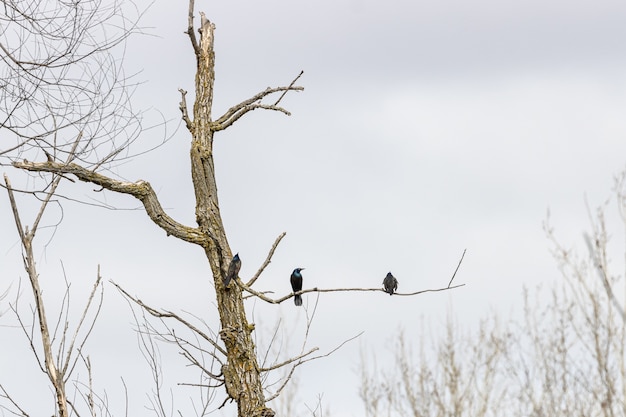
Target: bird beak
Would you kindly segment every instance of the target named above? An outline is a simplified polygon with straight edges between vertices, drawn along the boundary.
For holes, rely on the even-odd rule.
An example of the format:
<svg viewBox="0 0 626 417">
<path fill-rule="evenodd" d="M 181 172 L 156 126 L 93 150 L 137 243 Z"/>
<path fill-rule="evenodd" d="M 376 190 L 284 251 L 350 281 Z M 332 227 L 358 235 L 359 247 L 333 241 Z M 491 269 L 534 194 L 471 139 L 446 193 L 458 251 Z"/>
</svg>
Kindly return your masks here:
<svg viewBox="0 0 626 417">
<path fill-rule="evenodd" d="M 301 270 L 305 270 L 307 268 L 300 268 Z"/>
</svg>

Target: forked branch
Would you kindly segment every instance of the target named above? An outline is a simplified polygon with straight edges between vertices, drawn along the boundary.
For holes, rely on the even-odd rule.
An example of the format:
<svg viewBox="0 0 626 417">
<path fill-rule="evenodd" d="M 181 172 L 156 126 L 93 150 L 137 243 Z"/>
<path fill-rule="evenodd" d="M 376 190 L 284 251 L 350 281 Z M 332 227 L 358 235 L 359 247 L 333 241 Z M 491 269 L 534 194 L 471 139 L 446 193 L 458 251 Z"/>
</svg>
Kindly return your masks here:
<svg viewBox="0 0 626 417">
<path fill-rule="evenodd" d="M 265 368 L 260 368 L 261 373 L 262 372 L 266 372 L 278 369 L 279 368 L 300 360 L 319 350 L 319 347 L 315 347 L 304 353 L 288 359 L 280 363 L 272 365 L 272 366 Z"/>
<path fill-rule="evenodd" d="M 154 190 L 148 182 L 141 180 L 134 182 L 127 182 L 114 179 L 95 172 L 73 163 L 66 164 L 54 162 L 31 162 L 25 160 L 21 162 L 13 162 L 14 167 L 34 172 L 47 172 L 61 174 L 74 174 L 80 181 L 96 184 L 107 190 L 131 195 L 141 201 L 145 208 L 146 212 L 153 222 L 166 231 L 168 235 L 172 235 L 182 240 L 204 246 L 208 244 L 210 238 L 198 229 L 186 226 L 177 222 L 165 213 Z"/>
<path fill-rule="evenodd" d="M 291 368 L 288 373 L 283 379 L 279 387 L 272 395 L 267 398 L 268 402 L 279 396 L 293 375 L 294 372 L 297 367 L 307 362 L 318 359 L 330 356 L 335 352 L 340 349 L 346 344 L 361 336 L 363 332 L 360 333 L 343 341 L 332 349 L 326 353 L 311 357 L 311 354 L 319 350 L 317 347 L 311 349 L 305 352 L 306 346 L 314 318 L 317 310 L 319 299 L 319 295 L 318 295 L 312 309 L 312 312 L 309 316 L 309 309 L 305 309 L 307 317 L 307 324 L 301 351 L 299 355 L 291 358 L 269 367 L 260 368 L 261 372 L 268 372 L 292 364 Z"/>
<path fill-rule="evenodd" d="M 194 17 L 194 0 L 189 0 L 188 19 L 188 26 L 186 32 L 185 32 L 189 37 L 197 59 L 198 61 L 200 54 L 200 50 L 194 31 L 193 19 Z"/>
<path fill-rule="evenodd" d="M 297 80 L 303 75 L 303 71 L 301 71 L 294 79 L 290 84 L 288 87 L 288 89 L 284 91 L 283 92 L 278 99 L 274 104 L 274 105 L 278 105 L 280 102 L 291 88 L 292 88 Z"/>
<path fill-rule="evenodd" d="M 278 111 L 290 116 L 290 112 L 283 108 L 277 105 L 283 97 L 288 91 L 303 91 L 304 87 L 291 85 L 287 87 L 282 87 L 268 88 L 249 99 L 242 102 L 228 109 L 226 113 L 212 123 L 212 131 L 219 131 L 227 128 L 248 112 L 258 109 L 262 109 Z M 263 104 L 259 102 L 267 96 L 282 91 L 283 93 L 275 104 Z M 296 79 L 300 77 L 300 73 Z"/>
<path fill-rule="evenodd" d="M 70 306 L 69 298 L 64 303 L 58 316 L 57 329 L 60 324 L 63 329 L 58 342 L 58 352 L 56 360 L 53 351 L 56 335 L 56 329 L 51 336 L 51 329 L 44 305 L 43 291 L 40 285 L 33 248 L 33 241 L 46 208 L 55 192 L 61 177 L 55 175 L 30 229 L 23 226 L 15 198 L 13 189 L 6 173 L 4 179 L 14 217 L 22 245 L 24 267 L 29 277 L 35 304 L 35 311 L 33 311 L 33 325 L 31 332 L 35 329 L 34 323 L 38 323 L 44 361 L 42 369 L 50 381 L 54 389 L 56 400 L 56 407 L 61 417 L 67 417 L 73 409 L 73 405 L 66 395 L 66 384 L 73 372 L 82 349 L 93 328 L 102 304 L 102 294 L 96 310 L 95 316 L 86 330 L 82 330 L 101 280 L 99 269 L 97 278 L 86 305 L 80 317 L 79 322 L 70 340 L 67 332 L 69 328 L 68 314 Z M 18 320 L 30 343 L 31 348 L 41 368 L 41 360 L 34 342 L 33 334 L 27 332 L 25 325 L 18 312 L 17 305 L 14 309 Z M 70 285 L 66 283 L 68 292 Z"/>
</svg>

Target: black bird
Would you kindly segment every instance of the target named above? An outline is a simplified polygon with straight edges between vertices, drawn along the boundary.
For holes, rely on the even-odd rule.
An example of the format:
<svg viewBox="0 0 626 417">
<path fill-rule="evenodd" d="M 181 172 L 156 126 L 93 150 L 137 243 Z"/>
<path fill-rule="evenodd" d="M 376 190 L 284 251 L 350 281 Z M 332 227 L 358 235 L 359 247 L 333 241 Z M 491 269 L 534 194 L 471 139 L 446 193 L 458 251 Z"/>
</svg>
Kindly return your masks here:
<svg viewBox="0 0 626 417">
<path fill-rule="evenodd" d="M 302 290 L 303 282 L 303 277 L 301 271 L 306 268 L 296 268 L 292 273 L 290 278 L 292 289 L 294 293 Z M 294 302 L 296 306 L 302 306 L 302 296 L 298 294 L 294 296 Z"/>
<path fill-rule="evenodd" d="M 383 281 L 384 291 L 390 294 L 391 296 L 396 291 L 398 286 L 398 282 L 396 278 L 389 272 L 386 276 Z"/>
<path fill-rule="evenodd" d="M 232 279 L 236 278 L 240 270 L 241 266 L 241 261 L 238 254 L 236 254 L 231 261 L 229 265 L 227 275 L 224 277 L 223 282 L 225 287 L 228 287 L 229 284 Z"/>
</svg>

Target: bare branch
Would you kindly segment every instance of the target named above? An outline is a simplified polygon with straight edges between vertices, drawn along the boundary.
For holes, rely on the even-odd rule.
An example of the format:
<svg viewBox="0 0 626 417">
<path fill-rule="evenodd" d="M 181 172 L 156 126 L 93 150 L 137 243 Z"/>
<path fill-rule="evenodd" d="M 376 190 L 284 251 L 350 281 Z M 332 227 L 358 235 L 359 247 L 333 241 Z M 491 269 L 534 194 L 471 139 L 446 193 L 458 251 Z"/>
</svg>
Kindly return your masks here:
<svg viewBox="0 0 626 417">
<path fill-rule="evenodd" d="M 177 346 L 181 349 L 182 353 L 181 354 L 193 365 L 197 367 L 207 376 L 219 382 L 216 386 L 220 386 L 225 382 L 222 376 L 214 373 L 205 367 L 205 365 L 200 362 L 190 350 L 183 345 L 183 343 L 188 345 L 194 348 L 203 353 L 207 353 L 206 351 L 182 338 L 177 335 L 172 331 L 172 335 L 173 339 Z M 213 358 L 217 359 L 214 354 L 209 353 Z"/>
<path fill-rule="evenodd" d="M 286 360 L 280 363 L 272 365 L 272 366 L 265 368 L 260 368 L 260 372 L 266 372 L 274 370 L 294 362 L 298 361 L 307 356 L 319 350 L 319 348 L 318 347 L 314 347 L 307 352 Z"/>
<path fill-rule="evenodd" d="M 341 288 L 323 289 L 315 287 L 310 289 L 307 289 L 293 293 L 287 295 L 277 299 L 272 299 L 268 297 L 262 292 L 256 291 L 246 285 L 238 277 L 235 282 L 244 290 L 266 302 L 272 304 L 279 304 L 297 295 L 313 292 L 323 293 L 330 292 L 348 292 L 353 291 L 358 292 L 379 291 L 387 294 L 384 289 L 378 288 Z M 408 293 L 404 293 L 394 292 L 393 296 L 412 296 L 429 292 L 436 292 L 455 289 L 463 286 L 466 284 L 459 284 L 459 285 L 443 287 L 443 288 L 421 290 Z"/>
<path fill-rule="evenodd" d="M 593 262 L 599 280 L 602 284 L 608 297 L 611 301 L 621 317 L 623 322 L 626 323 L 626 311 L 618 299 L 613 290 L 613 284 L 608 272 L 608 262 L 606 253 L 608 238 L 603 207 L 599 207 L 596 211 L 596 219 L 593 218 L 588 202 L 585 197 L 585 204 L 589 221 L 592 231 L 592 236 L 586 233 L 583 235 L 589 250 L 589 255 Z"/>
<path fill-rule="evenodd" d="M 12 413 L 12 414 L 24 417 L 29 417 L 30 415 L 15 402 L 11 396 L 6 390 L 3 385 L 0 384 L 0 391 L 2 391 L 0 398 L 6 398 L 19 412 L 20 413 L 13 412 L 15 411 L 10 410 L 3 406 L 1 407 L 6 409 L 8 409 L 6 410 Z"/>
<path fill-rule="evenodd" d="M 351 341 L 361 336 L 364 332 L 363 331 L 358 334 L 350 338 L 345 340 L 327 353 L 306 359 L 303 358 L 320 349 L 316 347 L 305 353 L 268 368 L 263 368 L 259 371 L 264 372 L 276 369 L 294 362 L 298 361 L 290 370 L 288 375 L 284 379 L 281 385 L 272 396 L 268 397 L 267 401 L 270 401 L 278 397 L 289 381 L 297 367 L 307 362 L 318 359 L 330 356 L 335 352 Z M 310 325 L 310 320 L 307 327 L 307 335 Z"/>
<path fill-rule="evenodd" d="M 271 262 L 271 259 L 278 245 L 283 238 L 287 234 L 284 232 L 277 237 L 268 254 L 264 262 L 256 273 L 246 284 L 249 287 L 251 287 L 259 277 L 265 269 Z"/>
<path fill-rule="evenodd" d="M 100 265 L 98 265 L 97 272 L 97 276 L 84 309 L 71 341 L 67 349 L 62 374 L 66 375 L 66 381 L 74 368 L 79 356 L 74 359 L 74 363 L 70 369 L 70 373 L 67 373 L 68 367 L 71 361 L 71 356 L 74 351 L 74 346 L 77 340 L 78 334 L 81 329 L 89 311 L 93 300 L 97 290 L 100 286 L 102 278 L 100 271 Z M 100 296 L 100 300 L 94 317 L 77 350 L 80 353 L 94 327 L 102 305 L 103 296 L 103 292 L 101 289 Z"/>
<path fill-rule="evenodd" d="M 303 91 L 305 88 L 298 86 L 291 86 L 287 87 L 268 88 L 249 99 L 242 102 L 232 107 L 222 116 L 212 123 L 212 131 L 219 131 L 225 129 L 231 125 L 242 116 L 247 113 L 258 108 L 279 111 L 284 113 L 287 115 L 291 115 L 288 111 L 281 107 L 274 105 L 265 105 L 257 103 L 265 97 L 274 93 L 282 91 Z"/>
<path fill-rule="evenodd" d="M 28 274 L 35 303 L 41 338 L 42 347 L 44 352 L 45 371 L 55 390 L 57 405 L 59 413 L 62 417 L 68 417 L 68 402 L 66 397 L 64 376 L 55 365 L 52 350 L 52 343 L 50 337 L 50 331 L 45 310 L 42 292 L 34 258 L 32 242 L 37 228 L 35 224 L 30 232 L 26 230 L 22 232 L 17 206 L 13 195 L 13 191 L 5 174 L 5 181 L 6 185 L 19 233 L 22 238 L 22 244 L 24 264 L 25 269 Z M 38 222 L 46 206 L 54 192 L 60 178 L 58 176 L 53 182 L 53 186 L 46 196 L 38 213 L 36 222 Z"/>
<path fill-rule="evenodd" d="M 221 347 L 212 339 L 199 329 L 176 314 L 168 311 L 160 311 L 147 305 L 140 300 L 132 296 L 116 283 L 112 281 L 110 281 L 123 295 L 141 307 L 151 315 L 158 318 L 172 318 L 184 325 L 193 332 L 199 335 L 208 342 L 222 354 L 226 355 L 226 351 Z"/>
<path fill-rule="evenodd" d="M 318 417 L 317 412 L 318 409 L 319 411 L 319 417 L 323 417 L 323 413 L 322 404 L 323 394 L 318 394 L 317 402 L 315 406 L 316 407 L 312 409 L 308 404 L 305 404 L 306 407 L 311 414 L 312 417 Z"/>
<path fill-rule="evenodd" d="M 309 358 L 305 359 L 300 363 L 306 363 L 306 362 L 329 356 L 341 348 L 346 344 L 356 339 L 361 336 L 364 332 L 365 331 L 361 331 L 361 332 L 354 336 L 350 338 L 345 340 L 328 352 L 324 354 Z"/>
<path fill-rule="evenodd" d="M 179 104 L 179 108 L 182 114 L 182 118 L 186 125 L 187 129 L 191 132 L 193 128 L 193 124 L 189 117 L 187 106 L 186 97 L 187 91 L 181 88 L 179 88 L 179 92 L 181 93 L 181 101 Z"/>
<path fill-rule="evenodd" d="M 188 21 L 188 25 L 187 30 L 183 33 L 186 33 L 189 37 L 197 59 L 199 58 L 200 54 L 200 49 L 196 37 L 195 37 L 193 21 L 194 15 L 194 0 L 190 0 L 189 2 Z"/>
<path fill-rule="evenodd" d="M 133 183 L 116 180 L 98 173 L 88 170 L 74 163 L 64 164 L 53 162 L 34 162 L 25 161 L 12 163 L 15 167 L 35 172 L 49 172 L 75 175 L 79 180 L 95 184 L 111 191 L 132 195 L 143 203 L 149 217 L 160 227 L 166 231 L 168 235 L 172 235 L 182 240 L 203 246 L 207 245 L 209 241 L 208 237 L 197 228 L 193 228 L 180 224 L 167 215 L 161 206 L 156 193 L 148 182 L 141 180 Z"/>
<path fill-rule="evenodd" d="M 96 417 L 96 410 L 94 401 L 93 380 L 92 370 L 91 363 L 89 356 L 84 357 L 80 355 L 83 360 L 88 374 L 87 401 L 88 408 L 90 412 L 92 417 Z"/>
<path fill-rule="evenodd" d="M 34 337 L 34 329 L 36 321 L 35 315 L 35 311 L 32 311 L 31 328 L 31 333 L 28 332 L 26 324 L 19 313 L 19 297 L 21 285 L 18 288 L 18 289 L 14 304 L 10 304 L 9 306 L 11 310 L 15 315 L 19 325 L 29 343 L 29 346 L 34 355 L 38 365 L 40 369 L 44 374 L 46 373 L 45 366 L 41 360 L 35 346 Z"/>
<path fill-rule="evenodd" d="M 5 172 L 4 177 L 6 188 L 8 192 L 9 197 L 11 206 L 18 231 L 18 233 L 22 242 L 26 241 L 27 238 L 26 235 L 27 232 L 23 228 L 17 207 L 17 203 L 16 203 L 12 187 L 8 177 Z"/>
<path fill-rule="evenodd" d="M 268 402 L 278 397 L 283 390 L 287 385 L 289 381 L 290 381 L 297 366 L 297 364 L 293 366 L 292 366 L 288 374 L 284 379 L 282 383 L 278 388 L 274 394 L 270 396 L 266 399 Z"/>
<path fill-rule="evenodd" d="M 212 131 L 218 131 L 223 130 L 229 127 L 233 124 L 240 118 L 247 113 L 254 110 L 259 109 L 272 110 L 281 112 L 289 116 L 292 114 L 284 108 L 272 105 L 258 104 L 251 104 L 242 108 L 238 111 L 231 117 L 223 123 L 216 123 L 218 122 L 212 124 Z"/>
<path fill-rule="evenodd" d="M 319 302 L 319 294 L 318 294 L 311 313 L 309 316 L 309 309 L 305 307 L 306 317 L 307 317 L 305 335 L 302 344 L 301 353 L 298 357 L 284 361 L 282 365 L 277 365 L 276 368 L 286 365 L 295 361 L 298 362 L 292 366 L 288 374 L 283 379 L 281 384 L 275 392 L 269 397 L 268 402 L 280 395 L 290 381 L 297 366 L 303 363 L 302 358 L 317 350 L 319 348 L 314 348 L 305 354 L 305 350 L 313 320 L 315 316 Z"/>
<path fill-rule="evenodd" d="M 285 90 L 274 104 L 276 106 L 277 106 L 289 90 L 290 89 L 291 89 L 297 80 L 303 75 L 303 71 L 301 71 L 294 79 L 290 84 L 287 89 L 288 90 Z"/>
<path fill-rule="evenodd" d="M 449 289 L 451 285 L 456 275 L 456 274 L 460 267 L 466 252 L 466 249 L 464 249 L 464 250 L 457 266 L 454 272 L 448 285 L 448 287 Z"/>
<path fill-rule="evenodd" d="M 126 40 L 133 34 L 143 32 L 137 23 L 145 11 L 127 8 L 116 1 L 108 3 L 82 1 L 78 2 L 59 2 L 42 7 L 34 7 L 28 2 L 3 2 L 2 29 L 0 36 L 0 58 L 4 67 L 0 98 L 5 108 L 0 120 L 0 126 L 13 134 L 18 143 L 0 152 L 12 159 L 14 150 L 23 156 L 25 152 L 39 153 L 46 149 L 50 156 L 66 153 L 72 144 L 56 137 L 71 138 L 83 130 L 87 138 L 78 153 L 82 162 L 97 163 L 92 157 L 100 158 L 102 151 L 102 145 L 106 143 L 117 149 L 123 148 L 136 139 L 142 128 L 140 115 L 132 109 L 130 101 L 131 89 L 130 78 L 125 76 L 120 56 L 114 50 L 123 48 Z"/>
</svg>

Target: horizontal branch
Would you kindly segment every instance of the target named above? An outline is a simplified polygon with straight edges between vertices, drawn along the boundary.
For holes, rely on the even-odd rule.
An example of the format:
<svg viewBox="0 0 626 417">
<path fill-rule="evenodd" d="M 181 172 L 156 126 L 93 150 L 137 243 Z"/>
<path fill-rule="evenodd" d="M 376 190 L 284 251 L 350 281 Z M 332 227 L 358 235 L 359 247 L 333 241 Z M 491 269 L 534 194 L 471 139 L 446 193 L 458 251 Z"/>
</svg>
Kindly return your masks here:
<svg viewBox="0 0 626 417">
<path fill-rule="evenodd" d="M 218 131 L 223 130 L 229 127 L 233 124 L 240 118 L 247 113 L 254 110 L 259 109 L 272 110 L 281 112 L 290 117 L 291 113 L 285 109 L 281 107 L 273 105 L 268 105 L 257 103 L 259 104 L 252 104 L 244 107 L 237 112 L 231 117 L 224 121 L 223 123 L 215 122 L 212 125 L 212 131 Z"/>
<path fill-rule="evenodd" d="M 285 109 L 276 105 L 267 105 L 259 103 L 260 100 L 271 94 L 283 91 L 283 92 L 292 91 L 302 91 L 305 89 L 300 86 L 291 86 L 287 87 L 283 87 L 269 88 L 242 102 L 232 107 L 222 116 L 212 123 L 212 130 L 217 131 L 223 130 L 231 125 L 245 114 L 249 112 L 260 108 L 262 109 L 279 111 L 289 115 L 291 114 Z"/>
<path fill-rule="evenodd" d="M 378 292 L 382 292 L 387 294 L 384 289 L 380 288 L 335 288 L 325 289 L 316 287 L 292 293 L 277 299 L 273 299 L 266 296 L 265 293 L 256 291 L 244 284 L 240 279 L 236 279 L 237 284 L 244 290 L 253 295 L 271 304 L 279 304 L 297 295 L 314 292 L 322 293 L 331 292 Z M 429 289 L 406 293 L 394 292 L 393 296 L 412 296 L 429 292 L 437 292 L 455 289 L 463 286 L 466 284 L 458 284 L 460 285 L 450 286 L 434 289 Z"/>
<path fill-rule="evenodd" d="M 186 241 L 204 246 L 208 244 L 209 237 L 197 228 L 189 227 L 177 222 L 167 215 L 161 206 L 155 191 L 148 182 L 141 180 L 134 182 L 127 182 L 114 179 L 95 172 L 73 163 L 65 164 L 54 162 L 30 162 L 25 160 L 21 162 L 12 162 L 14 167 L 34 172 L 46 172 L 62 174 L 72 174 L 82 181 L 98 185 L 105 189 L 116 192 L 131 195 L 141 201 L 145 208 L 146 212 L 153 222 L 169 234 Z"/>
</svg>

